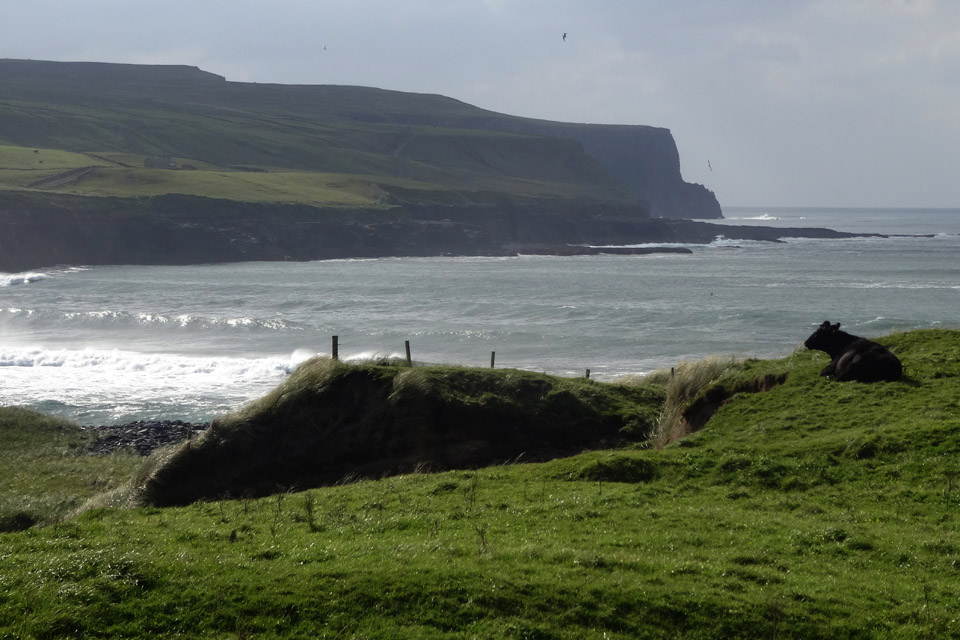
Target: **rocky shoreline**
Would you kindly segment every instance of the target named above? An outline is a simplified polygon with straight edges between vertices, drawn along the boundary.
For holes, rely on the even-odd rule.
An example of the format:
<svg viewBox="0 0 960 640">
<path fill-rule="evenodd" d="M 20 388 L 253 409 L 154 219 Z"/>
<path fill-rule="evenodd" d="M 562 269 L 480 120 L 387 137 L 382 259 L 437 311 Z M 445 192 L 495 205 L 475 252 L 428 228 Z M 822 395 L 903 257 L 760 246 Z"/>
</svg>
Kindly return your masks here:
<svg viewBox="0 0 960 640">
<path fill-rule="evenodd" d="M 0 195 L 0 237 L 4 238 L 0 259 L 0 272 L 15 273 L 58 265 L 175 265 L 270 261 L 299 261 L 360 258 L 450 256 L 499 256 L 525 254 L 573 255 L 666 253 L 690 253 L 689 248 L 676 245 L 709 244 L 716 239 L 782 242 L 784 238 L 846 238 L 877 234 L 857 234 L 817 228 L 777 228 L 688 220 L 653 218 L 637 203 L 610 203 L 585 200 L 535 199 L 531 202 L 503 195 L 489 203 L 460 204 L 400 204 L 392 207 L 345 209 L 287 204 L 245 202 L 176 195 L 129 198 L 57 195 L 8 191 Z"/>
<path fill-rule="evenodd" d="M 106 455 L 119 450 L 132 450 L 143 456 L 147 456 L 159 447 L 173 445 L 200 435 L 209 427 L 209 423 L 189 423 L 178 420 L 166 420 L 152 421 L 143 420 L 119 425 L 86 426 L 82 427 L 85 431 L 95 432 L 96 438 L 90 445 L 88 453 L 92 455 Z"/>
</svg>

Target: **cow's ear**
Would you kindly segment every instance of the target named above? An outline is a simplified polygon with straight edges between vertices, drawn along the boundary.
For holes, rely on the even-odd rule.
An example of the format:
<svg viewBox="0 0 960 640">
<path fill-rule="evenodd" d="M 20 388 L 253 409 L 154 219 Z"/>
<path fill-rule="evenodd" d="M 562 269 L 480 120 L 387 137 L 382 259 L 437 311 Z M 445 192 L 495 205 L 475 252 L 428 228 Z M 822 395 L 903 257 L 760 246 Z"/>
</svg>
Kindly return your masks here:
<svg viewBox="0 0 960 640">
<path fill-rule="evenodd" d="M 826 320 L 821 324 L 821 328 L 823 329 L 827 329 L 830 328 L 830 322 L 827 320 Z"/>
<path fill-rule="evenodd" d="M 840 323 L 839 322 L 835 324 L 832 327 L 834 331 L 839 331 L 840 327 Z"/>
</svg>

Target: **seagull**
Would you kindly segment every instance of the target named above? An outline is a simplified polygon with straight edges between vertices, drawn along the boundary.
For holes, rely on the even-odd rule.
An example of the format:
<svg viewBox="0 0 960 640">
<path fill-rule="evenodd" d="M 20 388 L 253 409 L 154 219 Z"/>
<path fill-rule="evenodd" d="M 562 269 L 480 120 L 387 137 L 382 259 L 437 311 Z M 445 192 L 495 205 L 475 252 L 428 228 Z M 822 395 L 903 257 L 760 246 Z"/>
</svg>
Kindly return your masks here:
<svg viewBox="0 0 960 640">
<path fill-rule="evenodd" d="M 707 159 L 707 162 L 709 170 L 712 172 L 712 167 L 710 163 L 709 159 Z"/>
<path fill-rule="evenodd" d="M 567 34 L 565 31 L 562 36 L 562 40 L 565 41 L 567 38 Z"/>
</svg>

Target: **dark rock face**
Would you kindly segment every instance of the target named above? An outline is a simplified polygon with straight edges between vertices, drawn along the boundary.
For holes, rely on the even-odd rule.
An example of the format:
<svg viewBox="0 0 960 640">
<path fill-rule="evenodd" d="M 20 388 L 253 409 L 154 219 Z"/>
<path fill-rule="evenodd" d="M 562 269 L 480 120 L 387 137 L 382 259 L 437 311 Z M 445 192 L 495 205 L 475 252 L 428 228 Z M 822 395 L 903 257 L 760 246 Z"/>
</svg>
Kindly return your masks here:
<svg viewBox="0 0 960 640">
<path fill-rule="evenodd" d="M 442 123 L 431 117 L 405 117 L 402 122 L 438 126 L 455 126 L 461 128 L 503 131 L 574 140 L 579 143 L 587 154 L 596 159 L 609 175 L 646 203 L 653 217 L 691 219 L 715 219 L 723 217 L 720 205 L 714 193 L 699 184 L 685 182 L 682 177 L 679 154 L 672 133 L 668 129 L 639 125 L 601 125 L 565 123 L 507 116 L 488 112 L 485 116 L 467 116 L 456 118 L 444 118 Z"/>
<path fill-rule="evenodd" d="M 647 203 L 652 217 L 688 219 L 718 219 L 723 217 L 720 205 L 714 194 L 702 185 L 685 182 L 681 175 L 680 158 L 673 136 L 668 129 L 647 126 L 567 124 L 523 119 L 501 120 L 512 131 L 548 135 L 559 135 L 579 142 L 587 154 L 597 159 L 612 177 L 625 186 L 636 196 Z"/>
<path fill-rule="evenodd" d="M 821 229 L 781 229 L 720 225 L 688 220 L 649 219 L 646 211 L 627 204 L 597 204 L 545 199 L 531 203 L 502 198 L 488 204 L 430 205 L 402 204 L 389 209 L 345 210 L 298 205 L 250 203 L 177 195 L 124 199 L 7 192 L 0 195 L 0 271 L 15 272 L 55 265 L 164 264 L 194 264 L 234 262 L 454 255 L 511 255 L 542 252 L 552 245 L 558 255 L 572 251 L 565 245 L 614 245 L 648 243 L 709 243 L 720 234 L 728 238 L 776 241 L 783 237 L 841 238 L 856 235 Z"/>
<path fill-rule="evenodd" d="M 145 457 L 158 447 L 177 444 L 185 440 L 189 440 L 205 431 L 209 425 L 205 423 L 188 423 L 177 420 L 175 421 L 140 421 L 119 425 L 83 427 L 97 434 L 97 439 L 90 445 L 90 453 L 96 455 L 108 454 L 118 450 L 134 450 Z"/>
<path fill-rule="evenodd" d="M 691 219 L 717 219 L 723 217 L 720 205 L 714 193 L 702 185 L 685 182 L 681 176 L 679 153 L 670 130 L 650 127 L 585 127 L 573 129 L 572 136 L 583 144 L 585 151 L 598 159 L 612 176 L 626 186 L 636 195 L 649 203 L 652 217 Z"/>
</svg>

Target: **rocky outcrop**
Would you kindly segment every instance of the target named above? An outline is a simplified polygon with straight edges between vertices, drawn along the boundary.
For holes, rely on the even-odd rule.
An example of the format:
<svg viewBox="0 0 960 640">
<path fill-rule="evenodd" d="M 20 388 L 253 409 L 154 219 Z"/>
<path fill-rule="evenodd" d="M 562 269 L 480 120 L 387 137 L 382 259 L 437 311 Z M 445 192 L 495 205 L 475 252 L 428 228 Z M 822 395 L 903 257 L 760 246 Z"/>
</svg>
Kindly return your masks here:
<svg viewBox="0 0 960 640">
<path fill-rule="evenodd" d="M 158 448 L 178 444 L 185 440 L 189 440 L 201 434 L 209 427 L 209 423 L 188 423 L 177 420 L 142 420 L 130 423 L 115 425 L 89 426 L 83 428 L 96 435 L 96 439 L 89 445 L 89 452 L 93 455 L 105 455 L 122 450 L 133 451 L 143 456 L 148 455 Z"/>
<path fill-rule="evenodd" d="M 782 237 L 849 237 L 853 235 L 824 229 L 781 229 L 719 225 L 696 221 L 648 219 L 643 211 L 627 205 L 586 203 L 563 200 L 516 201 L 504 198 L 492 203 L 453 205 L 410 205 L 371 209 L 334 209 L 302 205 L 252 203 L 174 195 L 130 199 L 65 196 L 0 191 L 0 272 L 15 272 L 55 265 L 179 264 L 451 255 L 515 255 L 519 253 L 571 253 L 570 246 L 654 243 L 709 243 L 718 236 L 775 241 Z"/>
</svg>

